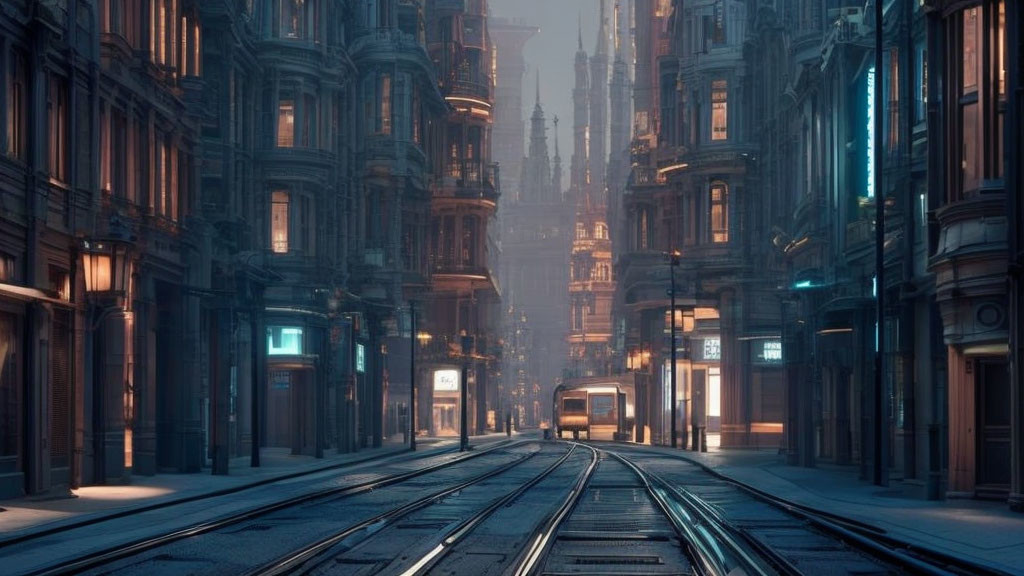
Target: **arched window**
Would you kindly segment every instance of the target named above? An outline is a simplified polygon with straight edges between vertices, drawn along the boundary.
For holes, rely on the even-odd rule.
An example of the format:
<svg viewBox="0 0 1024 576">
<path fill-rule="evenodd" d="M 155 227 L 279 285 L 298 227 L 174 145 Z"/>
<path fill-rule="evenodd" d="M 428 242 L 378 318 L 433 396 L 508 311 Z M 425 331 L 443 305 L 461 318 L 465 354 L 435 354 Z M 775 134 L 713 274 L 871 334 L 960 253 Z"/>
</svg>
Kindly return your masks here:
<svg viewBox="0 0 1024 576">
<path fill-rule="evenodd" d="M 729 239 L 728 204 L 728 189 L 727 185 L 721 182 L 712 182 L 709 195 L 711 240 L 715 243 L 727 243 Z"/>
</svg>

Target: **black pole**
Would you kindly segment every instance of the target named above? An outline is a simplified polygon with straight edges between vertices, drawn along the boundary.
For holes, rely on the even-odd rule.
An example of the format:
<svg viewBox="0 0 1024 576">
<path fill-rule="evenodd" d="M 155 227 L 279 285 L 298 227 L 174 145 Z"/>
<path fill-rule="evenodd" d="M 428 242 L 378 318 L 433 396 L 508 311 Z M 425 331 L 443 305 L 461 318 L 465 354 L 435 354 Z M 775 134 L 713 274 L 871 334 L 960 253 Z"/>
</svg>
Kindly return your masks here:
<svg viewBox="0 0 1024 576">
<path fill-rule="evenodd" d="M 410 303 L 410 381 L 409 412 L 408 419 L 410 450 L 416 450 L 416 408 L 415 404 L 416 394 L 416 358 L 417 332 L 416 313 L 414 305 Z"/>
<path fill-rule="evenodd" d="M 679 259 L 674 251 L 670 256 L 670 297 L 671 307 L 670 314 L 671 318 L 670 323 L 671 329 L 670 342 L 671 380 L 670 384 L 671 388 L 670 394 L 671 396 L 671 446 L 673 449 L 677 448 L 677 376 L 676 355 L 675 286 L 674 271 Z"/>
<path fill-rule="evenodd" d="M 250 405 L 251 411 L 251 444 L 250 467 L 260 467 L 259 407 L 258 403 L 259 391 L 259 334 L 257 316 L 257 304 L 254 293 L 250 311 L 251 347 L 251 401 Z"/>
<path fill-rule="evenodd" d="M 883 166 L 884 126 L 883 122 L 884 104 L 880 80 L 883 76 L 883 0 L 875 0 L 875 63 L 873 104 L 874 110 L 873 124 L 874 128 L 873 181 L 875 201 L 875 245 L 876 339 L 874 385 L 874 411 L 875 419 L 873 475 L 874 485 L 887 486 L 886 461 L 884 437 L 887 433 L 885 406 L 885 323 L 884 239 L 885 231 L 885 193 L 882 186 L 883 182 L 882 172 Z"/>
<path fill-rule="evenodd" d="M 460 451 L 467 451 L 469 442 L 468 439 L 468 413 L 467 409 L 468 385 L 468 371 L 470 355 L 472 347 L 472 337 L 464 333 L 461 337 L 462 363 L 462 371 L 460 383 Z"/>
</svg>

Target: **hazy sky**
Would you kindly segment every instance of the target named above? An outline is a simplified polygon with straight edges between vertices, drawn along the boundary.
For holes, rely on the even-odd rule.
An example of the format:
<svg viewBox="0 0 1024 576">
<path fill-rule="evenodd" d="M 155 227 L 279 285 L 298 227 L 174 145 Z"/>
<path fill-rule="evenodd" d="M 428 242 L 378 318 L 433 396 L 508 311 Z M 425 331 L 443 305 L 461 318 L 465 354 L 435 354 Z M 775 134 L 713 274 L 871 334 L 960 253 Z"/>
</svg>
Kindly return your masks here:
<svg viewBox="0 0 1024 576">
<path fill-rule="evenodd" d="M 539 26 L 541 31 L 527 43 L 524 52 L 528 68 L 524 82 L 524 115 L 528 117 L 532 112 L 534 101 L 536 71 L 539 66 L 541 77 L 541 100 L 549 126 L 549 148 L 553 156 L 554 138 L 551 121 L 556 114 L 559 118 L 559 136 L 565 176 L 567 179 L 572 151 L 572 107 L 571 92 L 574 82 L 574 60 L 577 49 L 577 19 L 582 18 L 584 49 L 591 55 L 595 49 L 600 6 L 600 0 L 489 0 L 491 15 L 512 18 L 522 18 L 529 24 Z M 609 7 L 615 4 L 609 1 Z"/>
</svg>

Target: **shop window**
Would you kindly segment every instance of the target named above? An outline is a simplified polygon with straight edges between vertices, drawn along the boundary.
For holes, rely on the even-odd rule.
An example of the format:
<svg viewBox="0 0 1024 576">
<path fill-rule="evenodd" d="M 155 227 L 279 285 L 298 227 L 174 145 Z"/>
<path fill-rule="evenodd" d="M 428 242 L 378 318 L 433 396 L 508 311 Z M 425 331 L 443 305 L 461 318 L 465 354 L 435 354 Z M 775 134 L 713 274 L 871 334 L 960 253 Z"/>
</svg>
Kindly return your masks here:
<svg viewBox="0 0 1024 576">
<path fill-rule="evenodd" d="M 294 147 L 295 107 L 294 100 L 280 100 L 278 111 L 277 134 L 277 147 Z"/>
<path fill-rule="evenodd" d="M 713 183 L 710 189 L 710 213 L 712 241 L 716 243 L 726 243 L 729 239 L 728 214 L 728 189 L 726 185 L 722 183 Z"/>
<path fill-rule="evenodd" d="M 10 64 L 8 73 L 7 122 L 7 152 L 10 157 L 20 160 L 25 160 L 26 144 L 26 119 L 28 115 L 26 93 L 26 61 L 23 55 L 17 51 L 12 51 L 10 57 Z"/>
<path fill-rule="evenodd" d="M 66 182 L 68 161 L 67 152 L 67 125 L 68 119 L 67 115 L 68 97 L 67 84 L 65 79 L 56 75 L 50 75 L 47 93 L 47 124 L 48 170 L 51 177 L 62 182 Z"/>
<path fill-rule="evenodd" d="M 288 240 L 289 236 L 289 192 L 282 190 L 276 190 L 272 192 L 271 213 L 271 248 L 274 253 L 283 254 L 288 252 L 289 248 Z"/>
<path fill-rule="evenodd" d="M 299 355 L 303 354 L 303 329 L 300 327 L 278 326 L 269 326 L 267 329 L 267 356 L 284 355 Z"/>
<path fill-rule="evenodd" d="M 13 315 L 0 312 L 0 457 L 18 457 L 21 440 L 21 384 L 18 372 L 18 335 L 17 318 Z"/>
<path fill-rule="evenodd" d="M 712 90 L 711 94 L 712 108 L 712 130 L 711 135 L 713 141 L 726 140 L 728 137 L 728 117 L 727 113 L 728 99 L 727 81 L 723 80 L 717 80 L 712 82 Z"/>
</svg>

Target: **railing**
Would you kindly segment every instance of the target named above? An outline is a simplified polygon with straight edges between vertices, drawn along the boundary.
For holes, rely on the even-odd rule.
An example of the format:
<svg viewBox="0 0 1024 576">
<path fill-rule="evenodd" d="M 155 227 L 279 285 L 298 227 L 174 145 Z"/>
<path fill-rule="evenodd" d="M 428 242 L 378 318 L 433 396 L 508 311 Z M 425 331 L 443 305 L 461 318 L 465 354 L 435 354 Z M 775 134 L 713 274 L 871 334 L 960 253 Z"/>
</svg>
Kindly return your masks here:
<svg viewBox="0 0 1024 576">
<path fill-rule="evenodd" d="M 485 77 L 486 82 L 484 83 L 462 80 L 451 80 L 449 83 L 449 95 L 456 96 L 466 96 L 473 97 L 488 102 L 492 99 L 490 79 Z"/>
</svg>

